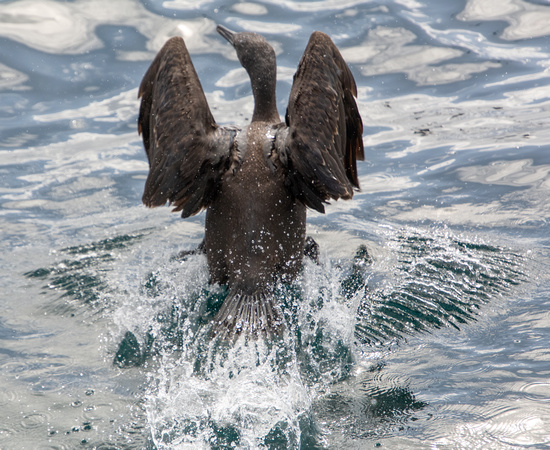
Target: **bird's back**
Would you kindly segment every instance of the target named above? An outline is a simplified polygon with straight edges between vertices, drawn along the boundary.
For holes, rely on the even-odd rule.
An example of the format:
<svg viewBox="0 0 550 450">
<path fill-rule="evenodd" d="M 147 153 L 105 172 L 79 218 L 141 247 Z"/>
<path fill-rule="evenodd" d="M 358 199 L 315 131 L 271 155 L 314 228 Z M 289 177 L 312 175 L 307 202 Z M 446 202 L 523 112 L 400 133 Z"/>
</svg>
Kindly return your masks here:
<svg viewBox="0 0 550 450">
<path fill-rule="evenodd" d="M 206 216 L 205 246 L 213 281 L 253 289 L 260 285 L 273 282 L 274 274 L 285 281 L 291 282 L 299 269 L 302 259 L 305 236 L 306 209 L 304 205 L 292 197 L 285 186 L 284 171 L 267 163 L 266 150 L 272 142 L 269 136 L 271 124 L 263 122 L 254 122 L 241 132 L 235 141 L 243 155 L 242 165 L 233 171 L 229 170 L 221 179 L 219 192 L 214 202 L 209 206 Z"/>
</svg>

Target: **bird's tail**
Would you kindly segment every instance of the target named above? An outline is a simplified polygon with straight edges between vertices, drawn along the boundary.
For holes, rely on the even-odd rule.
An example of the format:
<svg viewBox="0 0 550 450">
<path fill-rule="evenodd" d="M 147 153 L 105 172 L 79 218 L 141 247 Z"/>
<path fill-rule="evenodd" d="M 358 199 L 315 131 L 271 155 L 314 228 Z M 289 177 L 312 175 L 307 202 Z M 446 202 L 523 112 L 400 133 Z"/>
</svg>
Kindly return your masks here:
<svg viewBox="0 0 550 450">
<path fill-rule="evenodd" d="M 283 328 L 283 316 L 279 306 L 276 304 L 274 294 L 268 290 L 259 290 L 251 293 L 238 289 L 232 289 L 226 298 L 215 318 L 211 334 L 216 337 L 228 337 L 232 335 L 244 334 L 251 335 L 263 335 L 278 334 Z"/>
</svg>

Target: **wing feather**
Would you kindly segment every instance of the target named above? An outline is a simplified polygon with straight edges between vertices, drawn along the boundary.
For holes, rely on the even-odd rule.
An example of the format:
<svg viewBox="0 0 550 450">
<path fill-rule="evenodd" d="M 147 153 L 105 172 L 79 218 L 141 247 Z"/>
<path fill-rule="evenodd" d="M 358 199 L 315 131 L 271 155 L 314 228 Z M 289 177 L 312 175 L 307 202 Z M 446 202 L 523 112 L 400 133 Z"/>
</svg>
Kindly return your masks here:
<svg viewBox="0 0 550 450">
<path fill-rule="evenodd" d="M 287 182 L 292 192 L 309 207 L 324 213 L 324 203 L 331 199 L 350 199 L 353 195 L 353 188 L 359 188 L 356 165 L 356 160 L 364 158 L 362 135 L 363 131 L 363 124 L 356 104 L 357 88 L 352 74 L 336 46 L 326 34 L 314 31 L 295 74 L 285 121 L 290 130 L 285 136 L 284 148 L 288 169 Z"/>
<path fill-rule="evenodd" d="M 188 217 L 197 213 L 209 204 L 216 192 L 221 175 L 228 167 L 233 140 L 237 129 L 219 128 L 212 115 L 201 85 L 182 37 L 175 37 L 168 40 L 159 52 L 143 78 L 138 94 L 141 100 L 138 122 L 138 130 L 142 135 L 150 167 L 142 200 L 149 207 L 161 206 L 168 202 L 174 206 L 174 211 L 182 211 L 182 217 Z"/>
</svg>

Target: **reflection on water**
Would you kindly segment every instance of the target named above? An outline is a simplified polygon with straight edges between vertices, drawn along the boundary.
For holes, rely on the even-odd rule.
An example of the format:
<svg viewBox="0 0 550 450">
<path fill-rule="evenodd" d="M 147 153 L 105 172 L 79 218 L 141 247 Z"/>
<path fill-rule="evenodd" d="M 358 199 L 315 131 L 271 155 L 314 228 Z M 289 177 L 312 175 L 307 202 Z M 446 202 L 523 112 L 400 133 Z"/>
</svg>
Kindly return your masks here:
<svg viewBox="0 0 550 450">
<path fill-rule="evenodd" d="M 413 81 L 420 85 L 430 85 L 445 84 L 464 80 L 469 78 L 474 74 L 493 68 L 500 68 L 499 63 L 489 61 L 481 63 L 448 64 L 442 65 L 441 63 L 448 60 L 454 60 L 465 53 L 455 48 L 411 44 L 418 39 L 414 33 L 404 28 L 378 27 L 370 31 L 365 42 L 358 46 L 346 49 L 343 54 L 344 58 L 350 63 L 366 63 L 359 68 L 363 74 L 368 76 L 392 73 L 405 73 L 408 79 Z"/>
<path fill-rule="evenodd" d="M 173 0 L 158 2 L 87 0 L 17 0 L 0 3 L 0 221 L 2 314 L 0 318 L 0 405 L 5 413 L 0 424 L 0 448 L 311 448 L 426 448 L 542 448 L 549 443 L 548 253 L 550 109 L 548 93 L 549 5 L 535 0 L 440 2 L 434 0 L 374 2 L 347 0 L 235 2 Z M 308 231 L 321 245 L 321 265 L 307 262 L 297 286 L 281 286 L 279 294 L 287 327 L 280 339 L 225 344 L 209 340 L 210 324 L 227 291 L 209 284 L 204 256 L 175 257 L 180 251 L 195 248 L 203 237 L 203 216 L 184 221 L 164 209 L 150 211 L 139 205 L 148 164 L 136 131 L 137 87 L 151 59 L 170 35 L 184 36 L 217 122 L 245 124 L 251 118 L 252 98 L 247 75 L 215 31 L 217 22 L 241 30 L 261 31 L 277 49 L 279 108 L 283 116 L 295 68 L 312 31 L 318 28 L 333 36 L 356 77 L 365 131 L 366 161 L 359 166 L 362 189 L 351 202 L 335 202 L 324 215 L 310 213 Z"/>
<path fill-rule="evenodd" d="M 22 0 L 1 4 L 2 25 L 0 35 L 41 51 L 54 54 L 83 54 L 103 47 L 104 43 L 96 31 L 99 26 L 109 25 L 134 27 L 149 40 L 147 49 L 157 51 L 169 36 L 175 34 L 183 34 L 189 49 L 200 51 L 209 51 L 213 45 L 221 48 L 221 43 L 203 41 L 211 23 L 204 20 L 186 22 L 184 25 L 172 18 L 159 16 L 148 11 L 145 6 L 134 0 L 121 0 L 114 2 L 107 0 L 79 0 L 72 2 L 61 2 L 53 0 Z M 143 60 L 149 60 L 153 54 L 142 51 L 132 53 L 132 57 L 126 53 L 120 55 L 122 60 L 135 60 L 136 56 Z"/>
<path fill-rule="evenodd" d="M 405 334 L 426 330 L 431 327 L 451 326 L 459 330 L 462 325 L 475 319 L 479 309 L 496 295 L 501 295 L 526 279 L 522 271 L 522 257 L 512 251 L 455 237 L 446 233 L 442 235 L 430 235 L 412 230 L 405 232 L 394 237 L 399 245 L 395 250 L 399 263 L 393 270 L 396 279 L 389 289 L 385 287 L 369 292 L 360 305 L 358 313 L 360 318 L 357 328 L 357 338 L 370 344 L 386 343 Z M 390 239 L 388 245 L 394 244 Z"/>
<path fill-rule="evenodd" d="M 550 19 L 550 10 L 547 5 L 542 5 L 522 0 L 512 0 L 504 2 L 500 2 L 495 0 L 484 1 L 480 0 L 468 0 L 464 10 L 459 14 L 458 18 L 465 21 L 488 20 L 500 20 L 508 22 L 509 26 L 505 29 L 501 35 L 502 39 L 511 40 L 515 40 L 526 39 L 545 36 L 549 36 L 549 29 L 543 24 Z"/>
</svg>

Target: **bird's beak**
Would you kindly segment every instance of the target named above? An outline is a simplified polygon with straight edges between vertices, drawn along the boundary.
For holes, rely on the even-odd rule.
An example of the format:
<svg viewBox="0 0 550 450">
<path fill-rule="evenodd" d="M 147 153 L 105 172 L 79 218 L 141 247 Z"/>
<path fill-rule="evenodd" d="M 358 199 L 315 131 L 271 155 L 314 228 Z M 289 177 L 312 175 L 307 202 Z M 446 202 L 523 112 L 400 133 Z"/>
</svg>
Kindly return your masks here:
<svg viewBox="0 0 550 450">
<path fill-rule="evenodd" d="M 218 25 L 216 29 L 218 33 L 226 39 L 232 45 L 234 45 L 234 38 L 236 33 L 221 25 Z"/>
</svg>

